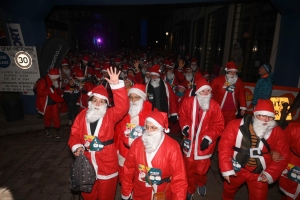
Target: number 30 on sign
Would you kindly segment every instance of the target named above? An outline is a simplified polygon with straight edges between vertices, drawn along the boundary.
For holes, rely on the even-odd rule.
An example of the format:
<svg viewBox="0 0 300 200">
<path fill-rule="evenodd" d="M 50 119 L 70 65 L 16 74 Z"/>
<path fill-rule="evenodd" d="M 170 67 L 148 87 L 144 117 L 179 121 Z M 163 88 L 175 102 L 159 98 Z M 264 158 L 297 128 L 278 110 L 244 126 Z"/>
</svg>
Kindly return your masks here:
<svg viewBox="0 0 300 200">
<path fill-rule="evenodd" d="M 22 51 L 20 51 L 16 53 L 14 59 L 17 66 L 22 69 L 29 69 L 31 67 L 32 63 L 32 59 L 30 55 L 31 54 L 27 54 L 29 53 Z"/>
</svg>

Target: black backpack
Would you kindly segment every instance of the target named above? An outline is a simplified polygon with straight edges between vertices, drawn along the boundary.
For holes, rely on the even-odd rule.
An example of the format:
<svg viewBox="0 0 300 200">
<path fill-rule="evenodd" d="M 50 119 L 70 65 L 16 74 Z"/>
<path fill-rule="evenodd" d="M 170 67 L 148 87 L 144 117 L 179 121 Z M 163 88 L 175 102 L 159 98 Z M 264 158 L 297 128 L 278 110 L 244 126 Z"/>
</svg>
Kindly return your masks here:
<svg viewBox="0 0 300 200">
<path fill-rule="evenodd" d="M 47 82 L 45 77 L 40 77 L 35 83 L 33 87 L 33 90 L 34 94 L 37 94 L 36 86 L 37 82 L 41 79 L 45 79 L 46 85 L 46 87 L 48 87 Z"/>
<path fill-rule="evenodd" d="M 96 174 L 94 168 L 88 160 L 83 154 L 80 154 L 75 160 L 72 166 L 71 165 L 70 176 L 70 189 L 73 191 L 92 192 L 93 185 L 96 179 Z"/>
</svg>

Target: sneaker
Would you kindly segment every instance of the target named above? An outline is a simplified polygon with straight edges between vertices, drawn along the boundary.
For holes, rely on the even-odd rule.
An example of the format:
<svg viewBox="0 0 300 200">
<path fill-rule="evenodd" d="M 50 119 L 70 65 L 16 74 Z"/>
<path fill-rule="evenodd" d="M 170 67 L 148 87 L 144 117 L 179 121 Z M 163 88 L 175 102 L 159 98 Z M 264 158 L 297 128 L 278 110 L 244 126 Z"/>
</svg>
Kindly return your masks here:
<svg viewBox="0 0 300 200">
<path fill-rule="evenodd" d="M 61 136 L 59 132 L 56 132 L 56 136 L 55 137 L 59 139 L 60 137 L 61 139 Z"/>
<path fill-rule="evenodd" d="M 206 193 L 206 186 L 205 185 L 203 186 L 197 186 L 197 192 L 200 196 L 204 196 Z"/>
<path fill-rule="evenodd" d="M 69 120 L 69 123 L 67 124 L 72 125 L 72 120 Z"/>
<path fill-rule="evenodd" d="M 49 130 L 45 130 L 45 133 L 47 137 L 51 137 L 52 136 Z"/>
<path fill-rule="evenodd" d="M 186 197 L 186 200 L 192 200 L 193 198 L 192 199 L 193 195 L 194 194 L 190 194 L 188 193 Z"/>
</svg>

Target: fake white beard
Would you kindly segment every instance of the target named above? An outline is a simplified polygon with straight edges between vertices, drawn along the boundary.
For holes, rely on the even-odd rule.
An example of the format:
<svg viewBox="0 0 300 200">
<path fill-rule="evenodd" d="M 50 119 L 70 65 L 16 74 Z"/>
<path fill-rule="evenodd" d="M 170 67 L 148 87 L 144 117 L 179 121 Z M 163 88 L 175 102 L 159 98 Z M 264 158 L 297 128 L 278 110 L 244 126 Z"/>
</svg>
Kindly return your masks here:
<svg viewBox="0 0 300 200">
<path fill-rule="evenodd" d="M 141 99 L 135 102 L 130 101 L 130 105 L 129 112 L 128 112 L 131 117 L 132 118 L 136 117 L 140 112 L 141 111 L 143 106 L 144 101 L 141 97 Z"/>
<path fill-rule="evenodd" d="M 269 132 L 275 127 L 276 127 L 277 124 L 275 120 L 274 120 L 267 122 L 262 121 L 256 118 L 258 117 L 254 116 L 253 117 L 253 129 L 256 134 L 259 138 L 263 138 L 268 135 L 269 135 Z"/>
<path fill-rule="evenodd" d="M 142 68 L 141 71 L 143 75 L 145 75 L 147 70 L 148 69 Z"/>
<path fill-rule="evenodd" d="M 203 95 L 197 94 L 196 96 L 199 104 L 201 108 L 203 111 L 207 111 L 209 108 L 210 104 L 211 94 L 205 96 Z"/>
<path fill-rule="evenodd" d="M 197 67 L 197 65 L 191 65 L 192 71 L 196 71 Z"/>
<path fill-rule="evenodd" d="M 148 83 L 150 80 L 150 78 L 145 77 L 145 83 Z"/>
<path fill-rule="evenodd" d="M 103 118 L 106 113 L 107 109 L 107 104 L 106 104 L 99 106 L 94 105 L 90 100 L 88 103 L 88 109 L 86 115 L 86 120 L 88 123 L 92 123 L 96 121 L 101 118 Z"/>
<path fill-rule="evenodd" d="M 68 75 L 70 75 L 70 69 L 63 69 L 64 73 Z"/>
<path fill-rule="evenodd" d="M 173 80 L 174 76 L 175 75 L 171 72 L 167 72 L 167 77 L 169 80 Z"/>
<path fill-rule="evenodd" d="M 190 82 L 190 80 L 191 82 L 193 78 L 193 74 L 185 74 L 185 76 L 186 80 Z"/>
<path fill-rule="evenodd" d="M 154 152 L 157 148 L 159 144 L 160 143 L 164 133 L 163 134 L 162 128 L 157 129 L 159 130 L 152 132 L 147 132 L 149 131 L 145 130 L 142 136 L 141 137 L 143 143 L 145 147 L 145 151 L 148 153 L 150 153 Z"/>
<path fill-rule="evenodd" d="M 156 78 L 158 79 L 153 80 L 155 79 L 151 79 L 151 80 L 150 84 L 155 88 L 159 87 L 160 79 L 161 78 Z"/>
<path fill-rule="evenodd" d="M 226 74 L 226 78 L 227 82 L 231 85 L 235 84 L 238 78 L 238 77 L 239 76 L 235 75 Z"/>
<path fill-rule="evenodd" d="M 53 81 L 53 86 L 54 84 L 55 88 L 58 88 L 59 87 L 58 82 L 59 81 Z"/>
<path fill-rule="evenodd" d="M 120 74 L 120 78 L 124 79 L 124 78 L 126 75 L 126 73 L 122 71 Z"/>
</svg>

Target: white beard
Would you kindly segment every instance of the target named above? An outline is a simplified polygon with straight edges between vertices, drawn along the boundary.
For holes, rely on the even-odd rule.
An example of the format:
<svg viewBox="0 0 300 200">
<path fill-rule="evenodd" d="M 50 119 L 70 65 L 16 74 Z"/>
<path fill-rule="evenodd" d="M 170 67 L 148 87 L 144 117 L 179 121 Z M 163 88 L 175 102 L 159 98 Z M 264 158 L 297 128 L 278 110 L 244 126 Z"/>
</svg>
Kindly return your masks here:
<svg viewBox="0 0 300 200">
<path fill-rule="evenodd" d="M 151 79 L 151 80 L 150 84 L 155 88 L 159 87 L 160 79 L 161 78 L 156 78 L 158 79 L 153 80 L 155 79 Z"/>
<path fill-rule="evenodd" d="M 195 72 L 197 68 L 197 65 L 191 65 L 192 71 L 194 71 Z"/>
<path fill-rule="evenodd" d="M 227 82 L 231 85 L 235 84 L 238 78 L 238 77 L 239 76 L 235 75 L 226 74 L 226 78 Z"/>
<path fill-rule="evenodd" d="M 120 78 L 124 79 L 125 75 L 126 76 L 125 72 L 122 71 L 120 74 Z"/>
<path fill-rule="evenodd" d="M 190 82 L 190 80 L 191 82 L 193 78 L 193 74 L 185 74 L 185 76 L 186 80 Z"/>
<path fill-rule="evenodd" d="M 150 80 L 150 78 L 145 77 L 145 83 L 148 83 Z"/>
<path fill-rule="evenodd" d="M 128 112 L 131 117 L 132 118 L 136 117 L 140 112 L 141 111 L 143 106 L 144 101 L 141 97 L 141 99 L 135 102 L 130 101 L 130 107 L 129 112 Z"/>
<path fill-rule="evenodd" d="M 55 88 L 58 88 L 59 87 L 58 82 L 59 81 L 53 81 L 53 86 L 54 84 Z"/>
<path fill-rule="evenodd" d="M 167 76 L 167 77 L 169 80 L 173 80 L 174 76 L 174 74 L 173 73 L 169 73 L 168 71 Z"/>
<path fill-rule="evenodd" d="M 141 72 L 142 72 L 143 75 L 145 75 L 147 70 L 148 69 L 142 68 Z"/>
<path fill-rule="evenodd" d="M 164 133 L 163 133 L 161 128 L 157 129 L 159 130 L 152 132 L 147 132 L 149 131 L 145 130 L 142 136 L 141 137 L 143 143 L 145 147 L 145 151 L 148 153 L 151 153 L 155 151 L 160 143 Z"/>
<path fill-rule="evenodd" d="M 92 123 L 96 121 L 101 118 L 103 118 L 106 113 L 107 109 L 107 104 L 106 104 L 99 106 L 95 106 L 90 100 L 88 103 L 88 109 L 86 115 L 86 120 L 88 123 Z"/>
<path fill-rule="evenodd" d="M 63 69 L 64 73 L 68 75 L 69 77 L 70 73 L 70 69 Z"/>
<path fill-rule="evenodd" d="M 264 137 L 269 135 L 270 134 L 269 132 L 275 127 L 276 127 L 277 124 L 275 120 L 274 120 L 267 122 L 262 121 L 256 118 L 256 116 L 253 116 L 253 129 L 256 134 L 259 138 L 264 138 Z"/>
<path fill-rule="evenodd" d="M 211 94 L 205 96 L 198 94 L 196 96 L 199 104 L 201 108 L 203 111 L 207 111 L 209 108 L 210 104 Z"/>
</svg>

